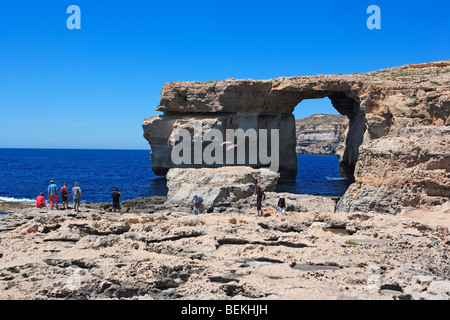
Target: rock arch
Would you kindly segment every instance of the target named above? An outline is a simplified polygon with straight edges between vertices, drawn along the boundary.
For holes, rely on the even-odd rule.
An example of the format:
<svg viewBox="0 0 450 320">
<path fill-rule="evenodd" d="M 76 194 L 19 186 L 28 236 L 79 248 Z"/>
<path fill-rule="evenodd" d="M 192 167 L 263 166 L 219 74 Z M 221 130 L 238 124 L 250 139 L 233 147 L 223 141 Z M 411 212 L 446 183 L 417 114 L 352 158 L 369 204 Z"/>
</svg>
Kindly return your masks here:
<svg viewBox="0 0 450 320">
<path fill-rule="evenodd" d="M 312 77 L 300 77 L 282 78 L 261 81 L 228 79 L 223 81 L 168 83 L 162 87 L 160 106 L 156 109 L 164 114 L 145 120 L 143 125 L 145 137 L 151 145 L 152 168 L 157 175 L 165 175 L 171 167 L 202 167 L 206 165 L 174 165 L 170 160 L 171 151 L 175 143 L 174 136 L 180 129 L 193 130 L 193 121 L 201 120 L 205 127 L 217 129 L 225 133 L 227 129 L 280 129 L 280 175 L 285 181 L 296 177 L 297 159 L 295 152 L 295 121 L 292 110 L 303 100 L 329 97 L 334 107 L 342 114 L 349 117 L 344 139 L 338 149 L 341 174 L 355 181 L 338 206 L 338 210 L 383 211 L 395 213 L 405 207 L 444 203 L 450 195 L 450 179 L 448 175 L 450 156 L 443 146 L 448 146 L 449 102 L 450 75 L 441 73 L 441 87 L 436 87 L 435 82 L 423 80 L 436 65 L 445 67 L 450 66 L 450 60 L 436 63 L 407 66 L 382 70 L 367 74 L 337 75 L 320 75 Z M 425 135 L 432 138 L 434 149 L 424 145 L 421 140 Z M 410 74 L 409 83 L 398 80 L 396 74 Z M 444 179 L 436 177 L 438 172 L 444 175 Z M 404 152 L 412 148 L 413 155 Z M 250 166 L 258 168 L 262 165 L 258 163 Z"/>
<path fill-rule="evenodd" d="M 334 107 L 342 114 L 349 117 L 347 134 L 342 146 L 339 150 L 340 164 L 342 175 L 352 179 L 358 156 L 358 148 L 362 142 L 365 129 L 365 111 L 361 110 L 358 94 L 350 91 L 351 87 L 344 87 L 337 85 L 326 88 L 320 87 L 319 83 L 306 89 L 304 85 L 300 85 L 293 87 L 281 87 L 284 82 L 270 81 L 233 80 L 214 83 L 172 83 L 164 86 L 160 105 L 157 110 L 165 113 L 151 119 L 144 125 L 145 131 L 144 135 L 151 144 L 152 150 L 152 166 L 156 174 L 165 175 L 170 168 L 181 166 L 171 164 L 170 154 L 175 142 L 170 139 L 175 130 L 186 129 L 193 130 L 192 125 L 193 120 L 201 120 L 207 128 L 213 128 L 221 130 L 225 136 L 226 129 L 280 129 L 280 167 L 281 181 L 290 181 L 295 180 L 297 168 L 297 158 L 295 152 L 295 120 L 293 116 L 294 109 L 302 100 L 329 97 Z M 188 164 L 180 167 L 203 167 L 205 164 Z M 264 166 L 260 163 L 250 165 L 248 161 L 244 164 L 257 168 Z M 236 165 L 231 163 L 227 165 Z"/>
</svg>

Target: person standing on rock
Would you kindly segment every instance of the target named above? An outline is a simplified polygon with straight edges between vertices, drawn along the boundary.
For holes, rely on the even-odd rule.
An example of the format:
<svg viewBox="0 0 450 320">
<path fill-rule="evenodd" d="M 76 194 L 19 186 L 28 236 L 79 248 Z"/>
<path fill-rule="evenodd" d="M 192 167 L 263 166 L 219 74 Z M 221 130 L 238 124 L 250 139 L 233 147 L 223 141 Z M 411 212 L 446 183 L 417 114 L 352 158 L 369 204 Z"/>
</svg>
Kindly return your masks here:
<svg viewBox="0 0 450 320">
<path fill-rule="evenodd" d="M 194 214 L 198 214 L 202 212 L 203 205 L 203 201 L 202 197 L 196 194 L 192 199 L 193 208 Z"/>
<path fill-rule="evenodd" d="M 255 188 L 255 190 L 254 194 L 258 195 L 257 196 L 257 204 L 256 202 L 257 210 L 257 216 L 263 216 L 262 205 L 263 207 L 263 201 L 265 197 L 265 195 L 260 186 L 258 184 Z"/>
<path fill-rule="evenodd" d="M 283 194 L 282 193 L 279 197 L 277 204 L 277 211 L 280 213 L 285 213 L 286 211 L 286 206 L 285 195 Z"/>
<path fill-rule="evenodd" d="M 81 189 L 79 186 L 78 182 L 75 182 L 74 186 L 72 189 L 72 193 L 74 209 L 77 212 L 81 212 L 80 209 L 81 193 Z"/>
<path fill-rule="evenodd" d="M 64 183 L 64 185 L 61 189 L 61 195 L 62 199 L 63 207 L 64 208 L 68 209 L 68 199 L 69 197 L 68 192 L 67 183 Z"/>
<path fill-rule="evenodd" d="M 116 188 L 115 187 L 114 192 L 112 195 L 113 202 L 112 205 L 112 212 L 114 212 L 114 211 L 118 213 L 121 208 L 120 205 L 120 197 L 122 197 L 121 193 L 118 190 L 118 188 Z"/>
<path fill-rule="evenodd" d="M 58 210 L 58 199 L 59 191 L 57 185 L 53 182 L 55 181 L 51 181 L 49 186 L 48 189 L 48 196 L 50 199 L 50 203 L 52 211 L 53 210 L 55 205 L 56 205 L 56 209 Z"/>
</svg>

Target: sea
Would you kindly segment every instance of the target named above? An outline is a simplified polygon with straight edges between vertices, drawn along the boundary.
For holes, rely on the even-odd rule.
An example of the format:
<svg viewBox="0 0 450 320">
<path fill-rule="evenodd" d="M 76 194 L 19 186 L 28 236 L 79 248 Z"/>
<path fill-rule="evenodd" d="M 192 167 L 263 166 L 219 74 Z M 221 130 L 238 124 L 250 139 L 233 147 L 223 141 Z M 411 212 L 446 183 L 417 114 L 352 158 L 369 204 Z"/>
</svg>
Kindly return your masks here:
<svg viewBox="0 0 450 320">
<path fill-rule="evenodd" d="M 123 196 L 121 200 L 133 199 L 139 197 L 167 195 L 166 179 L 155 175 L 151 169 L 150 150 L 101 150 L 27 149 L 0 149 L 0 201 L 34 203 L 37 196 L 42 192 L 47 200 L 47 187 L 52 179 L 60 189 L 65 182 L 70 190 L 77 181 L 82 191 L 82 203 L 110 202 L 113 191 L 117 187 Z M 275 191 L 279 192 L 340 197 L 344 194 L 350 183 L 340 176 L 337 156 L 298 155 L 298 171 L 296 183 L 287 184 L 279 184 Z"/>
</svg>

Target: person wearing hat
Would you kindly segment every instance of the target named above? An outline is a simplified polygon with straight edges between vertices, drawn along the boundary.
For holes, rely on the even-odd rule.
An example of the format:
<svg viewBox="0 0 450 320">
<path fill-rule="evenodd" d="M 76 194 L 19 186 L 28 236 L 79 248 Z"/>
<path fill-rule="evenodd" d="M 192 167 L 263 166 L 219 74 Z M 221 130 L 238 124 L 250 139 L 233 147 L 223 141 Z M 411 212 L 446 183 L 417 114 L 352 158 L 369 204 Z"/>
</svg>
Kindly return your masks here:
<svg viewBox="0 0 450 320">
<path fill-rule="evenodd" d="M 48 196 L 50 199 L 50 203 L 52 211 L 53 210 L 55 205 L 56 205 L 56 209 L 58 210 L 58 199 L 59 191 L 57 185 L 53 182 L 55 181 L 51 181 L 49 186 L 48 189 Z"/>
<path fill-rule="evenodd" d="M 277 209 L 279 213 L 285 213 L 286 211 L 286 206 L 285 195 L 283 194 L 282 193 L 279 197 L 277 205 Z"/>
</svg>

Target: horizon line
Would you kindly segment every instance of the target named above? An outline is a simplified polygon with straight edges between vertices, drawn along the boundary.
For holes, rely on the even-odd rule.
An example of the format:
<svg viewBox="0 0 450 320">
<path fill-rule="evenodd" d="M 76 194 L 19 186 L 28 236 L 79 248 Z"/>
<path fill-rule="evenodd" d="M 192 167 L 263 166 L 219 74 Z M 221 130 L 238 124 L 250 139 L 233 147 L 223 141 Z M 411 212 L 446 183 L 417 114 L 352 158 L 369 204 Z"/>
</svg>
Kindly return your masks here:
<svg viewBox="0 0 450 320">
<path fill-rule="evenodd" d="M 0 150 L 3 149 L 27 150 L 31 149 L 36 150 L 110 150 L 137 151 L 150 151 L 150 147 L 149 149 L 129 149 L 119 148 L 115 149 L 109 148 L 63 148 L 51 147 L 47 148 L 41 147 L 0 147 Z"/>
</svg>

